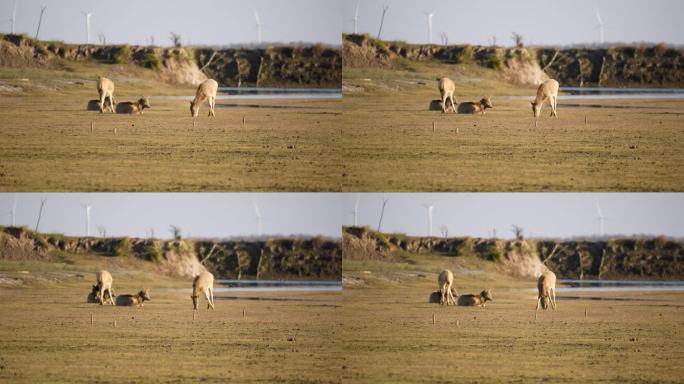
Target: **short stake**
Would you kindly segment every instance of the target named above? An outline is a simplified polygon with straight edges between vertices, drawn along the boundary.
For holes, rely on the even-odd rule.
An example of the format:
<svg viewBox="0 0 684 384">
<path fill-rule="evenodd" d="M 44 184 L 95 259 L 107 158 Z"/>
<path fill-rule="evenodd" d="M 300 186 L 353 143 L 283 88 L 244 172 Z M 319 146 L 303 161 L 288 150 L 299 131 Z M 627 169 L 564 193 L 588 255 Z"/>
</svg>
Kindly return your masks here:
<svg viewBox="0 0 684 384">
<path fill-rule="evenodd" d="M 90 315 L 90 324 L 93 325 L 94 321 L 92 312 Z"/>
<path fill-rule="evenodd" d="M 433 120 L 432 125 L 432 130 L 434 134 L 435 132 L 435 123 Z"/>
<path fill-rule="evenodd" d="M 456 327 L 459 327 L 460 325 L 460 323 L 458 319 L 456 321 Z"/>
<path fill-rule="evenodd" d="M 93 121 L 91 121 L 90 124 L 90 133 L 93 133 Z"/>
<path fill-rule="evenodd" d="M 432 324 L 434 325 L 436 323 L 436 319 L 435 314 L 433 311 L 432 318 Z"/>
<path fill-rule="evenodd" d="M 193 310 L 193 321 L 197 320 L 196 319 L 196 310 Z"/>
<path fill-rule="evenodd" d="M 114 135 L 118 134 L 117 133 L 117 129 L 115 126 L 113 131 Z"/>
<path fill-rule="evenodd" d="M 244 126 L 246 122 L 246 119 L 244 115 L 242 118 L 242 125 Z"/>
<path fill-rule="evenodd" d="M 584 314 L 585 320 L 587 317 L 587 307 L 585 307 Z"/>
<path fill-rule="evenodd" d="M 245 308 L 243 308 L 242 312 L 242 316 L 244 319 L 246 315 L 246 311 Z"/>
<path fill-rule="evenodd" d="M 117 321 L 115 318 L 114 322 L 114 326 L 116 329 L 117 325 Z"/>
<path fill-rule="evenodd" d="M 196 127 L 196 118 L 193 118 L 193 129 L 197 128 Z"/>
<path fill-rule="evenodd" d="M 535 310 L 535 322 L 537 319 L 537 313 Z"/>
<path fill-rule="evenodd" d="M 584 124 L 586 128 L 587 122 L 587 116 L 585 113 L 584 120 Z"/>
</svg>

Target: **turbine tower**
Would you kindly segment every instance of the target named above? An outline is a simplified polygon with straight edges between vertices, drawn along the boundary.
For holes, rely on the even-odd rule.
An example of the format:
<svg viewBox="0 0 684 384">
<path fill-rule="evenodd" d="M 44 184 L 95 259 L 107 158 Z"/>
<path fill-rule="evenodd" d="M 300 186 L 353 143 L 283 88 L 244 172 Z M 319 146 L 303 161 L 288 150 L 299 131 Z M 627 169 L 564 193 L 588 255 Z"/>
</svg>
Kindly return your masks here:
<svg viewBox="0 0 684 384">
<path fill-rule="evenodd" d="M 428 236 L 432 237 L 432 229 L 433 213 L 434 205 L 422 205 L 427 209 L 428 215 Z"/>
<path fill-rule="evenodd" d="M 427 16 L 428 26 L 428 44 L 432 44 L 432 19 L 434 15 L 434 11 L 430 12 L 427 12 L 423 13 Z"/>
<path fill-rule="evenodd" d="M 90 22 L 92 14 L 91 12 L 82 12 L 84 11 L 80 12 L 85 16 L 86 24 L 86 44 L 90 44 L 90 27 L 91 23 Z"/>
<path fill-rule="evenodd" d="M 259 208 L 256 202 L 253 202 L 257 224 L 258 226 L 258 236 L 262 236 L 262 227 L 263 219 L 264 219 L 260 212 Z"/>
<path fill-rule="evenodd" d="M 11 213 L 12 223 L 12 227 L 16 227 L 16 207 L 17 201 L 15 196 L 14 200 Z"/>
<path fill-rule="evenodd" d="M 11 34 L 15 34 L 16 32 L 15 28 L 16 16 L 17 1 L 15 0 L 14 3 L 12 15 L 8 20 L 11 24 Z"/>
<path fill-rule="evenodd" d="M 606 219 L 601 210 L 600 204 L 599 203 L 597 199 L 596 202 L 597 219 L 599 222 L 599 232 L 601 236 L 605 236 L 605 226 L 604 228 L 605 223 L 605 219 Z"/>
<path fill-rule="evenodd" d="M 595 12 L 596 18 L 598 23 L 597 27 L 599 31 L 599 38 L 600 44 L 604 44 L 604 36 L 605 26 L 603 22 L 598 9 L 596 9 Z"/>
<path fill-rule="evenodd" d="M 256 27 L 257 31 L 257 40 L 258 44 L 261 44 L 262 40 L 261 35 L 262 30 L 262 26 L 263 26 L 261 22 L 258 14 L 255 8 L 253 11 L 255 18 Z"/>
<path fill-rule="evenodd" d="M 90 227 L 91 207 L 92 209 L 91 205 L 85 204 L 80 205 L 85 209 L 86 229 L 86 236 L 90 237 Z"/>
<path fill-rule="evenodd" d="M 358 21 L 359 9 L 361 0 L 358 0 L 356 5 L 354 17 L 352 20 L 354 24 L 354 30 L 353 28 L 354 34 L 358 34 Z"/>
</svg>

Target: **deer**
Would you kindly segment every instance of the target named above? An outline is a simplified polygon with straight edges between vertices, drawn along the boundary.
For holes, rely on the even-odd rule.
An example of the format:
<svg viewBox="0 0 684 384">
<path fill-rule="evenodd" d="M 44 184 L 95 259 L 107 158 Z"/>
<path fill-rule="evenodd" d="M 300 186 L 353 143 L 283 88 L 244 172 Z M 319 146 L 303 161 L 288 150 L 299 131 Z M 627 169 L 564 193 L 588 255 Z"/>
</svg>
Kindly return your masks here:
<svg viewBox="0 0 684 384">
<path fill-rule="evenodd" d="M 432 111 L 442 111 L 443 109 L 443 105 L 441 100 L 435 99 L 430 102 L 429 106 L 429 110 Z M 450 100 L 447 100 L 447 104 L 446 111 L 450 111 L 448 110 L 454 111 L 454 107 Z"/>
<path fill-rule="evenodd" d="M 535 118 L 538 118 L 540 114 L 541 108 L 544 102 L 548 101 L 552 109 L 550 117 L 557 117 L 557 100 L 559 87 L 559 83 L 555 79 L 550 79 L 543 82 L 538 88 L 535 100 L 531 102 L 532 106 L 532 110 Z"/>
<path fill-rule="evenodd" d="M 476 306 L 485 307 L 487 301 L 494 301 L 490 289 L 484 289 L 479 295 L 469 294 L 459 296 L 457 302 L 458 306 Z"/>
<path fill-rule="evenodd" d="M 438 279 L 439 289 L 441 297 L 440 298 L 440 305 L 454 305 L 454 295 L 452 291 L 452 287 L 454 278 L 452 271 L 448 270 L 444 270 L 439 274 Z"/>
<path fill-rule="evenodd" d="M 194 310 L 197 310 L 199 298 L 199 293 L 204 293 L 207 301 L 207 309 L 214 309 L 213 288 L 214 278 L 212 274 L 206 271 L 202 272 L 193 279 L 193 293 L 191 297 L 193 302 L 193 306 Z"/>
<path fill-rule="evenodd" d="M 487 108 L 493 108 L 491 101 L 491 97 L 487 96 L 482 98 L 479 102 L 464 102 L 459 104 L 457 109 L 457 113 L 462 114 L 479 114 L 484 115 Z"/>
<path fill-rule="evenodd" d="M 103 270 L 96 273 L 97 284 L 93 286 L 93 292 L 100 305 L 104 305 L 106 298 L 105 293 L 109 293 L 109 300 L 112 305 L 114 305 L 113 299 L 115 296 L 112 290 L 112 285 L 113 279 L 111 274 L 107 270 Z"/>
<path fill-rule="evenodd" d="M 442 103 L 442 112 L 445 113 L 447 112 L 447 107 L 446 100 L 449 99 L 451 103 L 452 107 L 456 105 L 456 103 L 453 98 L 453 94 L 455 90 L 455 85 L 453 81 L 448 78 L 445 77 L 436 79 L 438 83 L 438 88 L 440 92 L 440 95 Z"/>
<path fill-rule="evenodd" d="M 115 108 L 116 114 L 138 114 L 142 115 L 145 108 L 151 108 L 149 96 L 142 96 L 138 101 L 134 102 L 123 102 L 116 104 Z"/>
<path fill-rule="evenodd" d="M 215 117 L 214 106 L 215 108 L 215 101 L 218 87 L 218 83 L 212 79 L 207 79 L 198 86 L 195 97 L 190 103 L 190 109 L 192 117 L 194 118 L 198 116 L 200 106 L 204 100 L 208 100 L 210 110 L 208 116 Z"/>
<path fill-rule="evenodd" d="M 556 280 L 556 275 L 550 271 L 546 271 L 540 275 L 537 282 L 538 294 L 538 298 L 536 310 L 539 310 L 540 306 L 545 310 L 549 308 L 549 302 L 554 310 L 557 310 L 555 291 Z"/>
<path fill-rule="evenodd" d="M 134 295 L 130 294 L 119 295 L 116 299 L 116 306 L 131 306 L 144 307 L 144 301 L 149 301 L 151 300 L 148 289 L 143 289 Z"/>
<path fill-rule="evenodd" d="M 96 85 L 99 96 L 100 108 L 100 113 L 104 113 L 105 107 L 105 99 L 109 99 L 110 106 L 116 105 L 113 95 L 114 91 L 114 82 L 107 78 L 100 76 L 99 75 Z M 114 111 L 112 108 L 112 114 Z"/>
</svg>

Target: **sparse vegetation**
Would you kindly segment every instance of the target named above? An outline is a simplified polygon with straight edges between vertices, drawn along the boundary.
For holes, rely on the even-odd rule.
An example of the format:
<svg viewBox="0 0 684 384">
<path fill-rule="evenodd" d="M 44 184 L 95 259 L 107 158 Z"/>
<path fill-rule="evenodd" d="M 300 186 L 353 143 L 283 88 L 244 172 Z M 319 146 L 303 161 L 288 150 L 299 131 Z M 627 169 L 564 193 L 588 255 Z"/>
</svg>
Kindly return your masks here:
<svg viewBox="0 0 684 384">
<path fill-rule="evenodd" d="M 129 238 L 127 237 L 123 237 L 117 240 L 115 247 L 114 245 L 114 256 L 125 257 L 130 256 L 131 254 L 131 243 Z"/>
<path fill-rule="evenodd" d="M 125 64 L 130 62 L 131 56 L 131 50 L 130 46 L 126 45 L 122 45 L 117 49 L 113 56 L 114 63 L 119 64 Z"/>
<path fill-rule="evenodd" d="M 161 61 L 159 57 L 155 52 L 151 51 L 146 54 L 143 62 L 145 67 L 150 69 L 157 70 L 161 69 L 161 65 L 162 65 Z"/>
</svg>

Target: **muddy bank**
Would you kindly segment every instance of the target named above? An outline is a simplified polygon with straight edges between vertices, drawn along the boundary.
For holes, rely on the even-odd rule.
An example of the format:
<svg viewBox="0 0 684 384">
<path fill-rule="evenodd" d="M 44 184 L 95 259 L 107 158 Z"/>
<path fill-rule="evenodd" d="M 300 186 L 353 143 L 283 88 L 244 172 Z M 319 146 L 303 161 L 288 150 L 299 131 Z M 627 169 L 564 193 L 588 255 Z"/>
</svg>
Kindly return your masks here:
<svg viewBox="0 0 684 384">
<path fill-rule="evenodd" d="M 377 40 L 365 35 L 343 35 L 343 64 L 351 68 L 364 68 L 368 67 L 391 68 L 400 59 L 416 61 L 436 61 L 448 64 L 472 64 L 499 71 L 505 80 L 525 84 L 535 84 L 547 76 L 557 79 L 565 86 L 641 86 L 684 87 L 684 50 L 663 45 L 641 46 L 619 46 L 607 48 L 508 48 L 493 46 L 450 45 L 450 46 L 410 44 L 399 42 Z"/>
<path fill-rule="evenodd" d="M 291 238 L 273 239 L 266 241 L 223 241 L 167 240 L 132 238 L 125 237 L 121 238 L 70 237 L 57 234 L 42 234 L 24 228 L 12 227 L 4 227 L 0 233 L 0 259 L 11 260 L 49 260 L 62 252 L 78 254 L 90 253 L 107 257 L 133 257 L 156 264 L 160 272 L 171 276 L 191 277 L 203 270 L 209 270 L 218 278 L 298 279 L 339 280 L 341 276 L 341 250 L 338 241 L 316 238 Z"/>
<path fill-rule="evenodd" d="M 498 263 L 504 273 L 522 276 L 534 276 L 537 272 L 547 268 L 557 273 L 560 278 L 567 278 L 662 279 L 684 279 L 684 241 L 668 239 L 664 237 L 631 239 L 625 238 L 601 241 L 507 240 L 464 237 L 459 238 L 417 237 L 395 234 L 380 233 L 365 227 L 345 227 L 343 231 L 343 254 L 345 260 L 361 260 L 368 259 L 393 260 L 402 252 L 409 252 L 419 254 L 437 254 L 456 257 L 471 256 Z"/>
<path fill-rule="evenodd" d="M 75 61 L 94 61 L 110 64 L 132 63 L 156 71 L 161 80 L 169 83 L 194 85 L 209 77 L 217 80 L 221 85 L 228 86 L 246 85 L 288 87 L 316 87 L 337 88 L 341 86 L 342 60 L 338 49 L 321 45 L 261 48 L 226 49 L 212 48 L 166 48 L 147 46 L 109 45 L 89 45 L 67 44 L 55 41 L 40 41 L 21 35 L 0 35 L 0 66 L 13 67 L 42 67 L 49 68 L 57 59 Z"/>
</svg>

